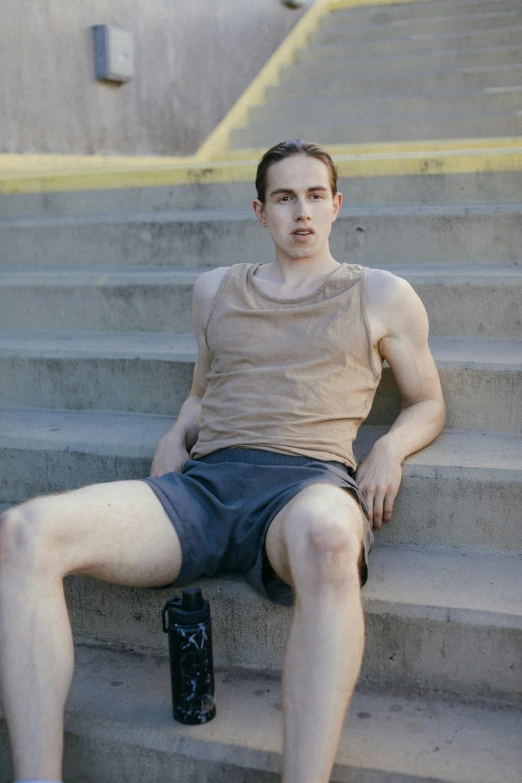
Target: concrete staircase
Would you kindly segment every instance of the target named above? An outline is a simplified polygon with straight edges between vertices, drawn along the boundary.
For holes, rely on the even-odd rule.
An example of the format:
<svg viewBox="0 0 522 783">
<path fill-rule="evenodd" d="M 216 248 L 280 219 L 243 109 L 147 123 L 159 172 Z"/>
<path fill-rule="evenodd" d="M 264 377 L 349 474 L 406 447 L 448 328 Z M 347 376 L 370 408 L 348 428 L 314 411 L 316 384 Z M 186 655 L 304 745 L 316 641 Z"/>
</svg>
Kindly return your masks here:
<svg viewBox="0 0 522 783">
<path fill-rule="evenodd" d="M 467 174 L 353 178 L 339 182 L 347 204 L 333 229 L 332 250 L 338 260 L 388 268 L 409 280 L 426 303 L 431 325 L 431 344 L 448 402 L 448 426 L 436 442 L 408 458 L 392 524 L 379 534 L 364 595 L 367 641 L 361 680 L 346 721 L 332 781 L 348 783 L 517 783 L 521 769 L 522 623 L 522 538 L 520 489 L 522 478 L 522 266 L 522 172 L 490 172 Z M 271 244 L 247 207 L 254 195 L 252 184 L 230 183 L 126 190 L 3 196 L 0 201 L 0 502 L 8 506 L 34 496 L 99 482 L 147 476 L 158 439 L 169 429 L 190 387 L 195 351 L 190 318 L 191 287 L 198 272 L 215 266 L 272 259 Z M 166 780 L 206 783 L 271 783 L 279 778 L 281 742 L 281 700 L 279 678 L 291 611 L 261 600 L 237 574 L 199 582 L 212 605 L 219 716 L 204 727 L 184 727 L 171 721 L 166 641 L 158 614 L 170 591 L 120 588 L 76 576 L 66 579 L 66 592 L 77 643 L 76 673 L 66 718 L 65 783 Z M 515 48 L 522 15 L 519 2 L 422 2 L 333 13 L 266 104 L 267 114 L 244 132 L 244 145 L 267 145 L 284 137 L 278 113 L 268 113 L 273 101 L 293 121 L 294 106 L 309 106 L 290 134 L 329 142 L 328 107 L 340 103 L 356 114 L 363 103 L 392 106 L 391 94 L 409 95 L 399 112 L 403 116 L 431 94 L 449 94 L 442 136 L 479 135 L 473 123 L 463 135 L 451 93 L 516 97 L 517 73 L 522 77 L 522 47 Z M 397 413 L 399 400 L 392 380 L 386 371 L 372 411 L 356 443 L 361 457 Z M 429 114 L 422 111 L 384 138 L 423 138 L 404 129 L 419 129 Z M 4 724 L 0 727 L 0 783 L 11 780 Z M 504 111 L 497 135 L 512 134 L 507 101 L 499 110 L 483 103 L 476 114 Z M 366 55 L 357 77 L 345 82 L 358 52 Z M 416 51 L 409 50 L 407 35 L 428 35 L 436 39 L 413 39 Z M 322 121 L 317 134 L 306 118 L 319 116 Z M 356 141 L 346 124 L 341 140 Z M 372 60 L 370 40 L 382 42 Z M 439 125 L 431 121 L 429 138 L 436 138 Z M 347 62 L 335 58 L 340 46 Z"/>
<path fill-rule="evenodd" d="M 311 37 L 309 45 L 297 51 L 297 63 L 281 72 L 281 85 L 269 89 L 266 104 L 251 109 L 249 127 L 232 131 L 231 148 L 254 148 L 273 144 L 284 138 L 307 137 L 324 144 L 337 144 L 495 136 L 518 136 L 522 131 L 522 10 L 518 0 L 428 0 L 428 2 L 340 9 L 326 15 L 320 28 Z"/>
</svg>

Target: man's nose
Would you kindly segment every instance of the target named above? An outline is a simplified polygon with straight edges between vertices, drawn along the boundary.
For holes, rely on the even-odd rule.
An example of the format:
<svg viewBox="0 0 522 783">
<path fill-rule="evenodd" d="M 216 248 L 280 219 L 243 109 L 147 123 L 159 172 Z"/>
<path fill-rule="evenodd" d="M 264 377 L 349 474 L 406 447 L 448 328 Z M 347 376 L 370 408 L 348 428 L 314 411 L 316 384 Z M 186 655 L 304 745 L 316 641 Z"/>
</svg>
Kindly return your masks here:
<svg viewBox="0 0 522 783">
<path fill-rule="evenodd" d="M 297 198 L 295 204 L 295 220 L 303 219 L 311 217 L 310 204 L 306 198 Z"/>
</svg>

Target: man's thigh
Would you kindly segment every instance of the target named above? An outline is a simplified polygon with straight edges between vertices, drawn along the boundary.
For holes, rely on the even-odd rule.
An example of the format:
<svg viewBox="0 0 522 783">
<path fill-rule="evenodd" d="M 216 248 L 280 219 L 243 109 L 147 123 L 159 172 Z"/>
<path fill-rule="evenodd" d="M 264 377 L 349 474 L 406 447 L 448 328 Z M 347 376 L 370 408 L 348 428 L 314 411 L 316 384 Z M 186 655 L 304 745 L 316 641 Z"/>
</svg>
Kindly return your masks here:
<svg viewBox="0 0 522 783">
<path fill-rule="evenodd" d="M 305 530 L 306 523 L 313 515 L 328 520 L 334 516 L 345 523 L 347 527 L 362 544 L 364 540 L 367 522 L 358 503 L 351 493 L 337 486 L 319 482 L 308 485 L 290 500 L 276 515 L 269 526 L 266 538 L 266 550 L 269 561 L 277 576 L 289 585 L 293 585 L 290 563 L 289 548 L 294 543 L 299 547 L 298 533 Z"/>
<path fill-rule="evenodd" d="M 156 495 L 146 482 L 134 480 L 95 484 L 66 492 L 34 498 L 18 507 L 28 530 L 39 534 L 48 554 L 62 574 L 79 573 L 117 584 L 129 586 L 159 586 L 174 581 L 181 567 L 181 549 L 178 535 Z"/>
</svg>

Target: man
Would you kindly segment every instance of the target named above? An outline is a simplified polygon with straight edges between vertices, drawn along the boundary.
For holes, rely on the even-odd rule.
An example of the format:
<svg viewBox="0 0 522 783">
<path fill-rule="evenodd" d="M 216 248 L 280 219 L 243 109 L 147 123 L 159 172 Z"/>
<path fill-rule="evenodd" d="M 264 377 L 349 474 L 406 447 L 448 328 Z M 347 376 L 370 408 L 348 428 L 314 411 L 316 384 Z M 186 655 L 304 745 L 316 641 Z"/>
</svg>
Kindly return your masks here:
<svg viewBox="0 0 522 783">
<path fill-rule="evenodd" d="M 173 428 L 159 443 L 148 479 L 97 484 L 57 495 L 36 498 L 4 513 L 0 527 L 0 675 L 16 778 L 60 780 L 64 707 L 73 671 L 72 639 L 62 588 L 63 575 L 79 573 L 122 585 L 143 586 L 180 585 L 201 575 L 241 569 L 252 586 L 273 601 L 294 605 L 283 673 L 283 783 L 325 783 L 329 778 L 344 718 L 361 665 L 364 631 L 360 594 L 374 533 L 390 519 L 405 457 L 434 440 L 444 424 L 444 406 L 437 372 L 427 344 L 428 326 L 424 307 L 407 282 L 389 273 L 335 261 L 329 250 L 329 234 L 342 204 L 333 163 L 325 151 L 310 142 L 282 142 L 264 155 L 258 169 L 255 214 L 274 240 L 275 261 L 264 264 L 244 263 L 212 270 L 197 277 L 193 295 L 193 322 L 198 348 L 192 388 Z M 388 433 L 378 440 L 357 470 L 351 447 L 358 427 L 369 412 L 384 360 L 391 366 L 403 399 L 403 409 Z"/>
</svg>

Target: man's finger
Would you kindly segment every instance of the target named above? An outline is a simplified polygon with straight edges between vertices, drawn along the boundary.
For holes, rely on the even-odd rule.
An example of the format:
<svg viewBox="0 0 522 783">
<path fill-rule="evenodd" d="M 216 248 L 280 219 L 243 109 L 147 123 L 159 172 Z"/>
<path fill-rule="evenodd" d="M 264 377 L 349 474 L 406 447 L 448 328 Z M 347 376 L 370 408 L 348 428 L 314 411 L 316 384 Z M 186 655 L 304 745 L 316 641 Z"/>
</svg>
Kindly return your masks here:
<svg viewBox="0 0 522 783">
<path fill-rule="evenodd" d="M 384 507 L 383 520 L 386 525 L 391 519 L 393 507 L 396 495 L 396 492 L 388 491 L 384 499 Z"/>
<path fill-rule="evenodd" d="M 378 490 L 374 496 L 373 505 L 373 529 L 380 530 L 382 526 L 382 522 L 384 501 L 384 493 L 382 490 Z"/>
</svg>

